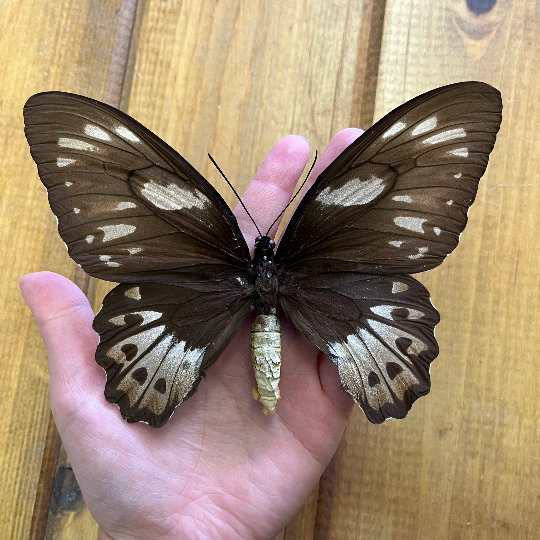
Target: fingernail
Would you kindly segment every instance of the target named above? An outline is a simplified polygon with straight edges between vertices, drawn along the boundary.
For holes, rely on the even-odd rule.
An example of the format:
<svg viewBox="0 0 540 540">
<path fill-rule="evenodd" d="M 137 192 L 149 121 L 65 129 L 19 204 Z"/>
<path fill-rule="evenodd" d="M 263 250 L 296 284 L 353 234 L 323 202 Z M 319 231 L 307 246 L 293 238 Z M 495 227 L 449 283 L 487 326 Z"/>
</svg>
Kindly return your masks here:
<svg viewBox="0 0 540 540">
<path fill-rule="evenodd" d="M 295 135 L 300 137 L 305 140 L 308 144 L 310 143 L 310 139 L 300 134 L 295 134 Z"/>
</svg>

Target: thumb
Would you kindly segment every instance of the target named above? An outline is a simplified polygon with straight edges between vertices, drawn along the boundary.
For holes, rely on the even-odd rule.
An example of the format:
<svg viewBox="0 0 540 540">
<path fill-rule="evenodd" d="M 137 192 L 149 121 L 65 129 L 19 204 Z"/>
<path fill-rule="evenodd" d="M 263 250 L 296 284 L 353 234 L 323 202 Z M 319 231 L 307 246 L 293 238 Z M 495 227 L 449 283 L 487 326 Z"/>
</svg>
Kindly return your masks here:
<svg viewBox="0 0 540 540">
<path fill-rule="evenodd" d="M 88 407 L 92 401 L 91 396 L 98 398 L 102 394 L 104 375 L 103 370 L 93 361 L 99 338 L 92 328 L 93 312 L 87 299 L 81 290 L 67 278 L 50 272 L 37 272 L 20 278 L 19 284 L 23 298 L 31 310 L 47 349 L 49 363 L 51 392 L 51 404 L 55 418 L 60 428 L 62 423 L 69 415 Z"/>
</svg>

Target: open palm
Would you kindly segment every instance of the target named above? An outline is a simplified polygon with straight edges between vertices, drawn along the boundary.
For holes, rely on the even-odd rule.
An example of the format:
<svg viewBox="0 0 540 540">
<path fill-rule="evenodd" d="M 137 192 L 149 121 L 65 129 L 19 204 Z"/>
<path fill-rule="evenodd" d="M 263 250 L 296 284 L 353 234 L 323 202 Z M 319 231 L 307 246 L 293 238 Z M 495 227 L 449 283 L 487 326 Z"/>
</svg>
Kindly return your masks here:
<svg viewBox="0 0 540 540">
<path fill-rule="evenodd" d="M 287 321 L 282 319 L 282 344 L 281 397 L 275 415 L 263 416 L 261 404 L 252 398 L 252 389 L 255 384 L 249 349 L 249 318 L 202 382 L 194 396 L 182 404 L 168 423 L 159 429 L 123 421 L 117 407 L 106 402 L 103 396 L 104 372 L 93 360 L 99 336 L 92 329 L 93 313 L 85 296 L 72 282 L 56 274 L 41 272 L 21 278 L 21 290 L 33 313 L 47 347 L 50 367 L 52 411 L 89 510 L 100 525 L 100 538 L 126 539 L 269 539 L 286 525 L 311 491 L 339 443 L 353 402 L 340 391 L 337 369 Z M 307 143 L 299 136 L 288 136 L 278 142 L 263 163 L 242 199 L 263 232 L 286 204 L 310 154 Z M 313 179 L 362 132 L 351 128 L 336 135 L 315 167 Z M 250 247 L 257 233 L 242 208 L 234 212 Z"/>
</svg>

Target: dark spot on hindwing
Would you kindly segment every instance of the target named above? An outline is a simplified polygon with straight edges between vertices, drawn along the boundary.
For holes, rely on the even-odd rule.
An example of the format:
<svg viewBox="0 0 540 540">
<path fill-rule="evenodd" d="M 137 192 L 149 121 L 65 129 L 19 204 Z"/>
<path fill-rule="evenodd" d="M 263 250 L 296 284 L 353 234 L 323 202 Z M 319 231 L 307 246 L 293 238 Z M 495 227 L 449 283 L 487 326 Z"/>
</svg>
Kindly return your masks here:
<svg viewBox="0 0 540 540">
<path fill-rule="evenodd" d="M 148 375 L 147 370 L 145 367 L 141 367 L 135 370 L 134 370 L 132 374 L 132 378 L 137 381 L 139 385 L 143 385 L 146 381 Z"/>
<path fill-rule="evenodd" d="M 405 356 L 409 356 L 410 353 L 408 351 L 412 344 L 413 343 L 411 339 L 406 337 L 401 337 L 396 340 L 396 346 L 401 353 Z"/>
<path fill-rule="evenodd" d="M 138 314 L 131 313 L 124 316 L 124 320 L 127 326 L 132 326 L 139 325 L 144 321 L 144 317 L 139 314 Z"/>
<path fill-rule="evenodd" d="M 126 362 L 131 362 L 136 355 L 138 351 L 138 347 L 136 345 L 132 344 L 126 344 L 121 347 L 121 351 L 125 354 L 126 358 Z"/>
<path fill-rule="evenodd" d="M 155 384 L 154 387 L 156 391 L 162 394 L 164 394 L 166 390 L 166 381 L 163 377 L 159 379 L 158 379 Z"/>
<path fill-rule="evenodd" d="M 394 321 L 403 320 L 408 318 L 409 312 L 406 308 L 402 308 L 398 307 L 392 310 L 391 315 L 391 316 Z"/>
<path fill-rule="evenodd" d="M 386 370 L 391 380 L 393 380 L 397 375 L 403 371 L 403 368 L 398 364 L 394 362 L 387 362 L 386 366 Z"/>
<path fill-rule="evenodd" d="M 373 387 L 381 382 L 380 379 L 376 373 L 372 371 L 372 372 L 369 373 L 368 380 L 370 387 Z"/>
</svg>

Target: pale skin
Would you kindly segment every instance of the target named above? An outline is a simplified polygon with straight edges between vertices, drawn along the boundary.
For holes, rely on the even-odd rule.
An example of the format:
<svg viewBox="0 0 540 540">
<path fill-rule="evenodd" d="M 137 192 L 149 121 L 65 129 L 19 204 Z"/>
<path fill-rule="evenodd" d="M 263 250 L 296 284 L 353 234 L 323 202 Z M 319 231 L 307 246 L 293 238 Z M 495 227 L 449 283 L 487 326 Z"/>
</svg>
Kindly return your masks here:
<svg viewBox="0 0 540 540">
<path fill-rule="evenodd" d="M 165 426 L 156 430 L 144 424 L 129 424 L 122 419 L 117 406 L 107 403 L 102 395 L 106 375 L 93 359 L 99 338 L 92 328 L 93 312 L 85 296 L 71 281 L 47 271 L 26 275 L 20 281 L 21 291 L 34 316 L 49 354 L 51 405 L 54 417 L 87 505 L 99 525 L 99 540 L 255 539 L 268 540 L 278 533 L 301 507 L 333 455 L 342 436 L 353 402 L 340 389 L 337 368 L 286 320 L 281 317 L 282 339 L 281 397 L 275 415 L 263 416 L 261 404 L 253 399 L 254 377 L 249 348 L 250 318 L 209 371 L 195 395 L 182 404 Z M 260 167 L 242 198 L 263 234 L 286 204 L 309 159 L 309 144 L 299 136 L 287 136 L 276 143 Z M 314 168 L 312 179 L 363 132 L 357 129 L 348 129 L 336 134 Z M 234 211 L 249 247 L 253 246 L 257 231 L 239 204 Z"/>
</svg>

